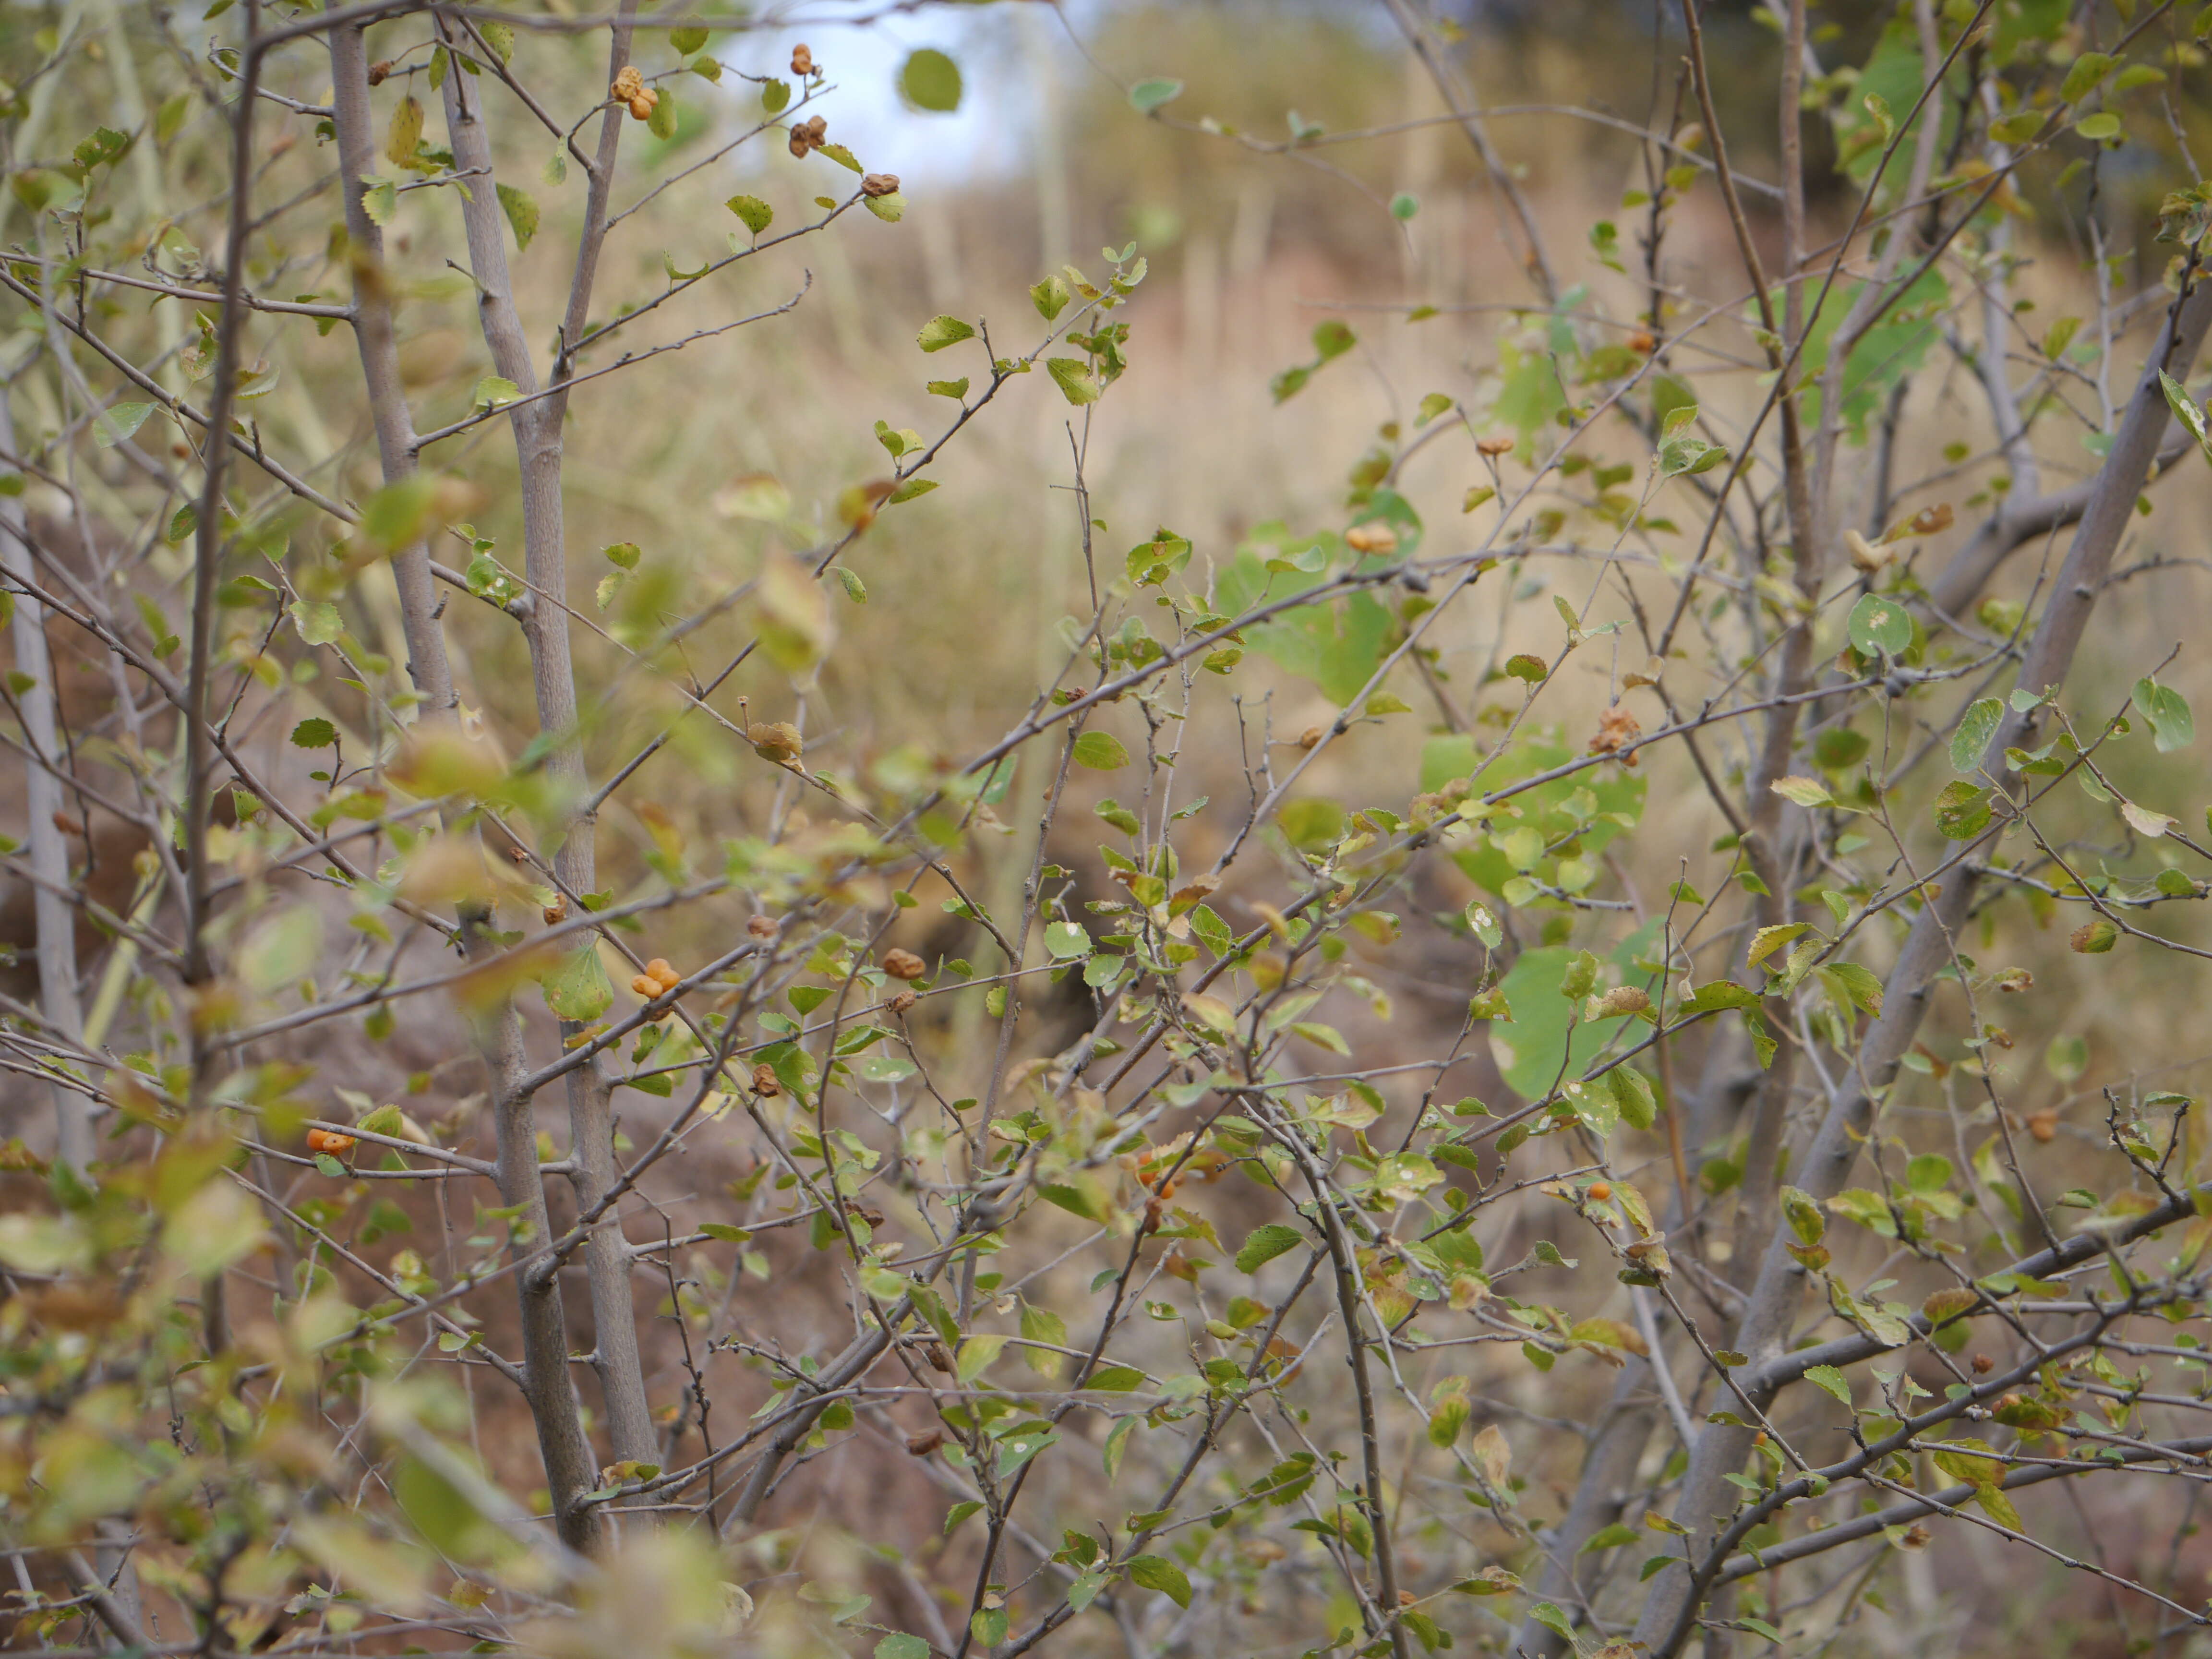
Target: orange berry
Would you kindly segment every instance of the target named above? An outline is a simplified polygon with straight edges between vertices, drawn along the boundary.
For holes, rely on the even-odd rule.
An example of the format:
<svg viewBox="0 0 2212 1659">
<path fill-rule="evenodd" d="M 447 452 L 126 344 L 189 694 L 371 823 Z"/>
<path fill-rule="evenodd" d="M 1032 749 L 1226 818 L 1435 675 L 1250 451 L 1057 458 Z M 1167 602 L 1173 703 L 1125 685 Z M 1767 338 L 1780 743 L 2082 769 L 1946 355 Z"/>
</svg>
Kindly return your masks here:
<svg viewBox="0 0 2212 1659">
<path fill-rule="evenodd" d="M 1611 1198 L 1613 1190 L 1609 1182 L 1601 1180 L 1591 1183 L 1587 1191 L 1589 1200 L 1600 1202 L 1607 1201 Z"/>
<path fill-rule="evenodd" d="M 311 1128 L 307 1132 L 306 1143 L 311 1152 L 333 1154 L 343 1153 L 356 1145 L 356 1137 L 319 1128 Z"/>
<path fill-rule="evenodd" d="M 634 976 L 630 983 L 630 988 L 635 993 L 649 1000 L 663 994 L 663 988 L 659 981 L 647 974 L 641 974 Z"/>
</svg>

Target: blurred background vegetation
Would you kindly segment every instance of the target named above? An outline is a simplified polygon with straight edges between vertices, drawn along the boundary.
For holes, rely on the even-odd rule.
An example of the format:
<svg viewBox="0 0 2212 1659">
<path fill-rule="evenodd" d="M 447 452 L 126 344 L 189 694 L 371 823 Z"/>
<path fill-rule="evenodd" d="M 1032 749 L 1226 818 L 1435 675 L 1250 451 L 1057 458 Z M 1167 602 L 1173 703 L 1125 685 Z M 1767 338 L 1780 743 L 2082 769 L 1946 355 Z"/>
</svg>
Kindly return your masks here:
<svg viewBox="0 0 2212 1659">
<path fill-rule="evenodd" d="M 1487 179 L 1382 8 L 1346 0 L 1076 0 L 900 12 L 866 30 L 823 21 L 720 36 L 711 49 L 733 69 L 774 75 L 803 40 L 830 74 L 830 134 L 904 185 L 899 223 L 857 216 L 663 307 L 655 340 L 805 296 L 791 315 L 698 343 L 575 404 L 568 440 L 573 604 L 611 637 L 578 637 L 580 679 L 605 685 L 671 573 L 739 582 L 757 567 L 766 532 L 730 507 L 735 485 L 769 474 L 828 525 L 842 491 L 885 470 L 874 425 L 936 430 L 951 407 L 927 395 L 915 330 L 947 310 L 990 325 L 1002 356 L 1034 343 L 1027 289 L 1045 272 L 1133 242 L 1151 272 L 1131 310 L 1130 369 L 1094 421 L 1085 472 L 1106 563 L 1164 525 L 1218 565 L 1259 526 L 1340 530 L 1349 490 L 1397 462 L 1424 395 L 1439 391 L 1480 408 L 1502 339 L 1519 339 L 1536 301 Z M 944 763 L 1003 732 L 1065 654 L 1058 626 L 1085 588 L 1068 405 L 1042 374 L 1012 386 L 947 452 L 937 492 L 887 512 L 865 543 L 865 603 L 838 607 L 843 643 L 803 712 L 786 688 L 717 698 L 732 718 L 805 719 L 810 742 L 861 767 L 908 750 Z M 1588 305 L 1632 325 L 1648 298 L 1591 240 L 1646 181 L 1636 128 L 1685 123 L 1674 8 L 1635 0 L 1480 0 L 1460 8 L 1459 64 L 1488 106 L 1498 146 L 1531 196 L 1564 280 L 1588 286 Z M 2106 159 L 2065 184 L 2063 215 L 2021 223 L 2040 255 L 2019 285 L 2051 315 L 2087 310 L 2093 227 L 2123 291 L 2155 276 L 2155 206 L 2212 142 L 2200 52 L 2179 130 Z M 695 731 L 652 759 L 601 828 L 602 874 L 616 890 L 645 881 L 657 829 L 704 848 L 802 810 L 773 769 L 744 765 L 723 737 Z M 1939 1584 L 1908 1564 L 1912 1632 L 1926 1651 L 2116 1652 L 2099 1601 L 2075 1581 L 2020 1583 L 1976 1534 L 1959 1546 L 1986 1577 Z M 728 216 L 702 204 L 750 192 L 796 222 L 830 164 L 755 143 L 626 220 L 610 246 L 601 294 L 648 295 L 723 246 Z M 465 277 L 409 263 L 414 238 L 446 246 L 451 204 L 429 191 L 403 196 L 387 234 L 403 280 L 404 365 L 423 428 L 463 414 L 489 368 Z M 2077 1036 L 2109 1053 L 2153 1047 L 2202 1072 L 2190 1010 L 2011 924 L 2003 952 L 2039 973 L 2031 1043 Z M 254 418 L 292 453 L 344 457 L 331 484 L 365 496 L 374 467 L 351 343 L 337 331 L 252 402 Z M 1528 617 L 1553 629 L 1549 589 L 1589 580 L 1566 559 L 1522 568 L 1512 613 L 1479 609 L 1441 638 L 1437 680 L 1468 726 L 1520 702 L 1517 683 L 1485 678 Z M 1707 25 L 1732 159 L 1750 176 L 1773 173 L 1778 34 L 1758 6 L 1727 0 Z M 536 729 L 524 642 L 506 617 L 456 595 L 446 621 L 466 702 L 514 753 Z M 1621 878 L 1647 896 L 1712 864 L 1711 810 L 1673 754 L 1658 760 L 1645 825 Z M 1436 724 L 1428 711 L 1359 731 L 1316 769 L 1316 793 L 1403 804 Z M 1428 966 L 1402 953 L 1373 970 L 1408 1057 L 1455 1027 L 1468 992 L 1442 930 Z M 625 157 L 633 179 L 697 161 L 757 117 L 749 84 L 675 84 L 675 136 Z M 520 540 L 512 445 L 495 422 L 431 453 L 483 494 L 476 528 L 513 565 Z M 565 290 L 581 182 L 533 183 L 549 232 L 514 262 L 522 310 L 543 335 Z M 1678 214 L 1662 264 L 1685 291 L 1735 292 L 1735 251 L 1708 185 Z M 2201 535 L 2162 544 L 2167 573 L 2117 594 L 2106 638 L 2156 641 L 2160 605 L 2203 604 Z M 1443 551 L 1478 473 L 1444 444 L 1411 458 L 1395 479 Z M 253 256 L 305 293 L 342 291 L 319 209 L 278 222 Z M 1867 61 L 1895 8 L 1856 0 L 1816 6 L 1815 53 L 1830 70 Z M 1571 1418 L 1607 1381 L 1508 1368 L 1484 1383 L 1523 1413 Z M 948 52 L 963 75 L 957 112 L 933 114 L 902 102 L 896 70 L 915 47 Z M 1184 794 L 1239 797 L 1248 763 L 1217 719 L 1177 774 Z M 101 11 L 73 3 L 0 11 L 0 58 L 35 62 L 48 34 Z M 1280 405 L 1269 389 L 1325 319 L 1348 321 L 1359 343 Z M 197 204 L 220 186 L 219 122 L 202 120 L 159 188 Z M 1853 204 L 1824 122 L 1813 122 L 1815 238 L 1839 231 Z M 45 80 L 25 89 L 25 134 L 59 153 L 90 120 Z M 1966 405 L 1936 396 L 1905 411 L 1905 442 L 1985 446 Z M 441 1079 L 453 1033 L 428 1019 L 362 1063 Z M 1335 712 L 1308 681 L 1279 676 L 1264 720 L 1279 742 Z M 567 50 L 569 104 L 597 95 L 605 47 L 598 38 L 532 47 L 540 76 Z M 271 177 L 316 177 L 313 119 L 270 121 Z M 589 733 L 599 778 L 647 735 L 648 709 L 629 708 Z M 2099 708 L 2149 664 L 2115 653 L 2076 674 L 2081 703 Z M 503 121 L 502 170 L 537 179 L 548 148 L 522 121 Z M 628 543 L 643 550 L 638 571 L 603 605 L 592 549 Z M 364 583 L 365 635 L 402 660 L 396 605 Z M 1162 122 L 1133 112 L 1125 88 L 1149 75 L 1186 83 Z M 735 617 L 691 637 L 703 678 L 744 640 Z M 2193 477 L 2159 526 L 2200 525 L 2208 491 Z M 1987 478 L 1967 467 L 1950 484 L 1964 537 Z M 330 684 L 313 689 L 341 723 L 363 720 L 362 701 Z M 1272 154 L 1295 130 L 1375 137 Z M 1023 1039 L 1044 1053 L 1063 1035 L 1045 1002 Z M 2148 1544 L 2118 1512 L 2099 1519 L 2116 1552 Z M 1580 714 L 1592 722 L 1610 687 L 1595 652 Z M 1027 850 L 1013 841 L 985 884 L 1018 883 Z M 2085 448 L 2048 457 L 2054 481 L 2092 470 Z M 1539 1520 L 1545 1482 L 1571 1482 L 1572 1459 L 1532 1470 Z M 2203 701 L 2212 679 L 2185 660 L 2168 677 Z M 688 960 L 715 941 L 669 936 L 653 948 Z M 1453 915 L 1474 890 L 1440 885 L 1423 896 Z M 1999 586 L 2019 599 L 2037 575 L 2026 556 Z M 2069 1077 L 2054 1066 L 2039 1107 L 2067 1104 Z M 856 1471 L 849 1519 L 880 1496 Z M 26 234 L 24 184 L 0 231 Z M 109 93 L 121 112 L 136 94 L 118 71 Z M 282 731 L 254 734 L 283 770 Z M 1755 234 L 1779 234 L 1754 198 Z M 1028 778 L 1000 816 L 1018 822 Z M 1814 94 L 1842 106 L 1844 76 Z"/>
</svg>

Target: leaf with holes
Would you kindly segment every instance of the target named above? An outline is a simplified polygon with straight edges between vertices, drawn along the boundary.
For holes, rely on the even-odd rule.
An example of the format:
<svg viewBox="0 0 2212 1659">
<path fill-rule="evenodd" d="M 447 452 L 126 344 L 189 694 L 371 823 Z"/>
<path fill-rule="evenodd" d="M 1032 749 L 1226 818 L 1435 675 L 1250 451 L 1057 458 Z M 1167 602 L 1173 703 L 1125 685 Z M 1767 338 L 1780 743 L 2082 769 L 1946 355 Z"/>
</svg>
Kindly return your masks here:
<svg viewBox="0 0 2212 1659">
<path fill-rule="evenodd" d="M 975 337 L 975 331 L 972 325 L 962 319 L 947 314 L 939 314 L 923 325 L 917 337 L 918 347 L 925 353 L 933 353 L 961 341 Z"/>
<path fill-rule="evenodd" d="M 1977 770 L 2002 717 L 2003 707 L 1996 698 L 1985 697 L 1972 702 L 1963 714 L 1949 744 L 1949 757 L 1954 769 L 1965 774 Z"/>
<path fill-rule="evenodd" d="M 1306 1242 L 1304 1235 L 1296 1229 L 1282 1224 L 1267 1224 L 1255 1230 L 1247 1239 L 1235 1257 L 1235 1264 L 1240 1272 L 1250 1273 L 1267 1261 L 1299 1247 Z"/>
</svg>

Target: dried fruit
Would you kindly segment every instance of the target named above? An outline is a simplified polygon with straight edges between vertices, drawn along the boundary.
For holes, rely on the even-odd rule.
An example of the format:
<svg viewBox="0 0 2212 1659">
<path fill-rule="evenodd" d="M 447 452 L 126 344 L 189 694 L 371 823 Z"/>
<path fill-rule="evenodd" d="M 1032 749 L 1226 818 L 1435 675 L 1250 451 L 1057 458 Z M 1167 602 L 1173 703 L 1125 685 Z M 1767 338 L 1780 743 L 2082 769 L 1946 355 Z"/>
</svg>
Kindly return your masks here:
<svg viewBox="0 0 2212 1659">
<path fill-rule="evenodd" d="M 1655 337 L 1650 331 L 1639 329 L 1631 333 L 1627 337 L 1626 343 L 1629 349 L 1641 355 L 1647 355 L 1656 349 L 1656 342 Z"/>
<path fill-rule="evenodd" d="M 893 978 L 909 981 L 920 979 L 927 972 L 927 965 L 921 957 L 908 951 L 895 947 L 885 953 L 882 960 L 883 969 Z"/>
<path fill-rule="evenodd" d="M 811 76 L 817 73 L 817 67 L 807 45 L 801 43 L 794 46 L 790 62 L 790 71 L 795 76 L 804 77 Z"/>
<path fill-rule="evenodd" d="M 311 1128 L 306 1133 L 306 1145 L 311 1152 L 335 1155 L 343 1153 L 356 1146 L 356 1137 L 319 1128 Z"/>
<path fill-rule="evenodd" d="M 1879 546 L 1870 543 L 1856 529 L 1846 528 L 1844 538 L 1850 562 L 1856 569 L 1868 574 L 1875 574 L 1887 566 L 1895 556 L 1892 549 L 1886 544 Z"/>
<path fill-rule="evenodd" d="M 1480 440 L 1476 447 L 1479 453 L 1486 457 L 1494 457 L 1510 453 L 1515 447 L 1515 441 L 1510 437 L 1492 436 Z"/>
<path fill-rule="evenodd" d="M 863 178 L 861 187 L 864 195 L 872 198 L 883 198 L 898 193 L 901 188 L 901 181 L 898 175 L 888 173 L 866 173 Z"/>
<path fill-rule="evenodd" d="M 1995 1369 L 1995 1362 L 1986 1354 L 1976 1353 L 1971 1362 L 1972 1368 L 1976 1375 L 1987 1375 Z"/>
<path fill-rule="evenodd" d="M 826 141 L 826 119 L 818 114 L 802 123 L 794 123 L 790 130 L 788 143 L 791 154 L 795 157 L 803 158 L 812 149 L 822 147 Z"/>
<path fill-rule="evenodd" d="M 755 1093 L 763 1097 L 775 1097 L 782 1092 L 780 1082 L 772 1066 L 764 1061 L 755 1065 L 752 1076 L 752 1086 Z"/>
<path fill-rule="evenodd" d="M 945 1435 L 942 1428 L 933 1428 L 927 1431 L 908 1436 L 905 1443 L 907 1452 L 912 1456 L 925 1457 L 936 1451 L 944 1443 Z"/>
<path fill-rule="evenodd" d="M 393 66 L 392 60 L 381 60 L 371 64 L 368 69 L 366 77 L 368 84 L 373 88 L 381 84 L 388 76 Z"/>
<path fill-rule="evenodd" d="M 902 1014 L 915 1006 L 918 1000 L 916 994 L 910 990 L 902 990 L 890 1000 L 886 1006 L 892 1014 Z"/>
<path fill-rule="evenodd" d="M 568 914 L 568 905 L 565 895 L 557 897 L 542 908 L 542 915 L 546 926 L 556 925 L 566 920 Z"/>
<path fill-rule="evenodd" d="M 1344 539 L 1348 547 L 1363 555 L 1382 555 L 1395 551 L 1399 544 L 1396 533 L 1389 525 L 1380 523 L 1367 523 L 1353 526 L 1346 532 Z"/>
<path fill-rule="evenodd" d="M 2045 1110 L 2030 1115 L 2026 1121 L 2030 1134 L 2039 1142 L 2046 1144 L 2055 1139 L 2057 1123 L 2057 1114 L 2052 1110 Z"/>
<path fill-rule="evenodd" d="M 778 931 L 778 925 L 773 919 L 764 915 L 757 915 L 749 919 L 747 925 L 747 933 L 752 937 L 763 939 L 775 938 Z"/>
<path fill-rule="evenodd" d="M 1306 729 L 1298 738 L 1298 746 L 1304 750 L 1311 750 L 1321 743 L 1325 734 L 1325 729 L 1318 725 Z"/>
<path fill-rule="evenodd" d="M 617 72 L 611 86 L 611 95 L 616 100 L 627 102 L 639 95 L 645 88 L 641 73 L 635 65 L 624 65 Z"/>
<path fill-rule="evenodd" d="M 1617 755 L 1642 735 L 1640 725 L 1622 704 L 1616 702 L 1601 714 L 1598 730 L 1589 745 L 1589 752 L 1596 755 Z M 1632 751 L 1620 757 L 1625 766 L 1634 766 L 1637 757 Z"/>
<path fill-rule="evenodd" d="M 804 752 L 804 739 L 797 727 L 788 722 L 755 721 L 750 724 L 746 732 L 747 739 L 763 758 L 787 766 L 795 765 Z"/>
</svg>

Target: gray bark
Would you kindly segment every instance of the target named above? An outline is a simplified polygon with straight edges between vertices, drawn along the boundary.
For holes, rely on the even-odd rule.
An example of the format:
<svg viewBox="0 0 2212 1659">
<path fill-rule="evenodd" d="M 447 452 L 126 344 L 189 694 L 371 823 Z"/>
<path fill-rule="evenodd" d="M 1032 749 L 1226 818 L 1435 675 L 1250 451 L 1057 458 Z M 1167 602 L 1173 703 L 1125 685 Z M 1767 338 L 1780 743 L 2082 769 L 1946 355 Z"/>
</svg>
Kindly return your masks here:
<svg viewBox="0 0 2212 1659">
<path fill-rule="evenodd" d="M 376 171 L 363 25 L 333 28 L 329 41 L 343 206 L 354 287 L 354 328 L 386 486 L 412 476 L 416 471 L 416 437 L 400 376 L 392 303 L 384 269 L 381 231 L 363 206 L 363 179 Z M 393 553 L 391 562 L 398 592 L 410 677 L 423 702 L 422 718 L 434 720 L 449 718 L 456 707 L 456 693 L 437 613 L 437 601 L 427 546 L 419 539 Z"/>
<path fill-rule="evenodd" d="M 43 605 L 29 592 L 36 586 L 21 496 L 0 496 L 0 565 L 15 594 L 10 635 L 16 671 L 31 683 L 16 696 L 27 748 L 38 758 L 27 758 L 24 800 L 28 819 L 26 851 L 33 875 L 40 1010 L 46 1023 L 65 1042 L 75 1043 L 82 1034 L 69 848 L 58 818 L 67 805 L 62 775 L 67 768 L 58 739 L 57 696 Z M 56 1112 L 58 1160 L 81 1172 L 88 1167 L 94 1152 L 91 1105 L 84 1094 L 56 1082 L 48 1084 Z M 0 393 L 0 450 L 17 453 L 10 409 Z"/>
<path fill-rule="evenodd" d="M 456 70 L 447 76 L 442 91 L 455 167 L 472 180 L 463 210 L 471 270 L 478 288 L 480 323 L 498 372 L 527 398 L 509 416 L 520 463 L 529 611 L 523 620 L 541 729 L 553 739 L 547 770 L 578 801 L 588 793 L 569 640 L 562 479 L 565 391 L 536 399 L 541 388 L 512 290 L 480 80 Z M 659 1461 L 636 1335 L 630 1252 L 612 1210 L 583 1246 L 594 1315 L 594 1358 L 615 1457 L 649 1463 Z M 593 1207 L 617 1183 L 610 1079 L 604 1059 L 597 1058 L 567 1074 L 574 1191 L 580 1210 Z M 588 188 L 577 276 L 564 339 L 580 331 L 604 227 L 622 110 L 607 118 Z M 556 884 L 572 896 L 596 890 L 594 819 L 586 812 L 572 822 L 552 863 Z M 627 22 L 616 28 L 612 60 L 617 68 L 627 52 Z M 556 388 L 568 372 L 564 357 L 553 370 Z"/>
</svg>

